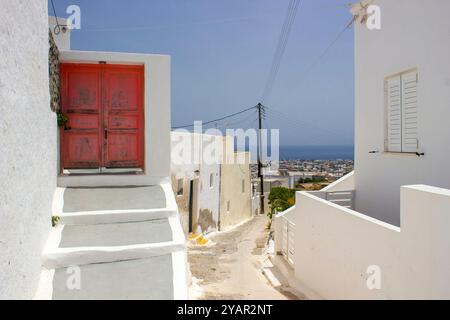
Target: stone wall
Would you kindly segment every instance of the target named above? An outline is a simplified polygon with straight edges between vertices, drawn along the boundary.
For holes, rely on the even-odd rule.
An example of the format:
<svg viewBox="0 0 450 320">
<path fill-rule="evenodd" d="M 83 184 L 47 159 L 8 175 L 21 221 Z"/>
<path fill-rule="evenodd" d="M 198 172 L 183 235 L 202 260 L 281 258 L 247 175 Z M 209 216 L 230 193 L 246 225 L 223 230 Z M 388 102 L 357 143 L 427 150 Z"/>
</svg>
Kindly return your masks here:
<svg viewBox="0 0 450 320">
<path fill-rule="evenodd" d="M 60 72 L 59 55 L 59 51 L 54 39 L 52 32 L 49 29 L 49 74 L 50 96 L 50 106 L 52 111 L 57 112 L 60 110 Z"/>
</svg>

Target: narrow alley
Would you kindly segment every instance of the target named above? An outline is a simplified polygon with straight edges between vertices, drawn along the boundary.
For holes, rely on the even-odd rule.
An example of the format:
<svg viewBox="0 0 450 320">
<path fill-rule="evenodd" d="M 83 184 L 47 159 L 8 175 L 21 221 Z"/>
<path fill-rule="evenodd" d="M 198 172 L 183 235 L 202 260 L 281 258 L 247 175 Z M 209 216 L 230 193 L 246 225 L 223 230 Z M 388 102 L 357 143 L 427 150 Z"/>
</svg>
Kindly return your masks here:
<svg viewBox="0 0 450 320">
<path fill-rule="evenodd" d="M 212 299 L 219 299 L 232 300 L 236 299 L 277 300 L 297 300 L 298 298 L 293 294 L 278 288 L 274 288 L 262 273 L 261 269 L 266 258 L 264 254 L 268 234 L 267 229 L 267 217 L 255 217 L 254 219 L 230 231 L 215 234 L 209 237 L 211 244 L 204 246 L 190 246 L 188 254 L 189 263 L 192 276 L 192 283 L 190 291 L 190 298 L 203 300 Z"/>
</svg>

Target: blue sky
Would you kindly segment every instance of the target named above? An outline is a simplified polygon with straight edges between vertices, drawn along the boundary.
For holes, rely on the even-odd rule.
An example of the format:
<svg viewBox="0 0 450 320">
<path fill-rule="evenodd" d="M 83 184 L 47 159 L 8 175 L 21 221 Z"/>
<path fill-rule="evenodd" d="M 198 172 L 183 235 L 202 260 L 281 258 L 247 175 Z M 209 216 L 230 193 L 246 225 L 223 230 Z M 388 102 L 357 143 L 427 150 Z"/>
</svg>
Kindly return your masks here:
<svg viewBox="0 0 450 320">
<path fill-rule="evenodd" d="M 172 58 L 172 126 L 189 124 L 196 120 L 211 120 L 256 105 L 259 101 L 266 82 L 289 0 L 54 0 L 57 14 L 64 17 L 67 6 L 74 4 L 80 5 L 82 16 L 82 29 L 72 31 L 72 49 L 83 50 L 113 51 L 169 54 Z M 354 74 L 353 29 L 347 30 L 331 49 L 313 68 L 309 68 L 351 19 L 346 0 L 302 0 L 289 40 L 278 77 L 269 100 L 265 103 L 269 108 L 265 125 L 274 128 L 280 128 L 281 145 L 352 145 L 354 135 Z M 226 126 L 248 127 L 255 125 L 255 114 L 248 113 L 228 121 L 218 123 L 219 128 Z M 49 15 L 53 11 L 49 5 Z"/>
</svg>

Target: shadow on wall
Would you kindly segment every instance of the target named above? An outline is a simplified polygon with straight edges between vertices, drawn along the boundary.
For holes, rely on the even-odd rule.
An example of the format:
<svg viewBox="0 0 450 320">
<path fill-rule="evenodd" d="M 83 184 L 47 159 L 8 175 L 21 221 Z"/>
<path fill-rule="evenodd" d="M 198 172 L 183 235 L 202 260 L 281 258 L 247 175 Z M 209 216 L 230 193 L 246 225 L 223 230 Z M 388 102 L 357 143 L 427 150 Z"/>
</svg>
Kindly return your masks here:
<svg viewBox="0 0 450 320">
<path fill-rule="evenodd" d="M 212 212 L 208 209 L 200 209 L 199 213 L 198 222 L 198 226 L 200 226 L 202 232 L 206 232 L 210 229 L 216 229 L 217 225 L 216 221 L 214 221 Z"/>
</svg>

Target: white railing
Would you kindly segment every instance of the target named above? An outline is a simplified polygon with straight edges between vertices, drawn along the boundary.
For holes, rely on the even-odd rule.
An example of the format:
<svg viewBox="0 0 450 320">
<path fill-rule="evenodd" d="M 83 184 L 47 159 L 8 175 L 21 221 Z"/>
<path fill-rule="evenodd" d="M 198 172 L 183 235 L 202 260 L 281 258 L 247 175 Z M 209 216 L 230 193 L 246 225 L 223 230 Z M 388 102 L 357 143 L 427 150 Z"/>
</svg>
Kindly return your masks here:
<svg viewBox="0 0 450 320">
<path fill-rule="evenodd" d="M 338 205 L 354 210 L 354 204 L 355 192 L 356 191 L 352 190 L 351 191 L 347 191 L 327 192 L 326 195 L 326 200 Z"/>
<path fill-rule="evenodd" d="M 307 192 L 309 193 L 320 198 L 346 208 L 354 210 L 355 208 L 354 202 L 355 198 L 355 190 L 349 190 L 347 191 L 332 191 L 334 192 L 321 191 Z"/>
<path fill-rule="evenodd" d="M 281 217 L 281 252 L 283 256 L 288 262 L 289 264 L 293 265 L 294 263 L 294 247 L 295 249 L 294 234 L 295 224 L 293 223 L 285 217 Z"/>
</svg>

